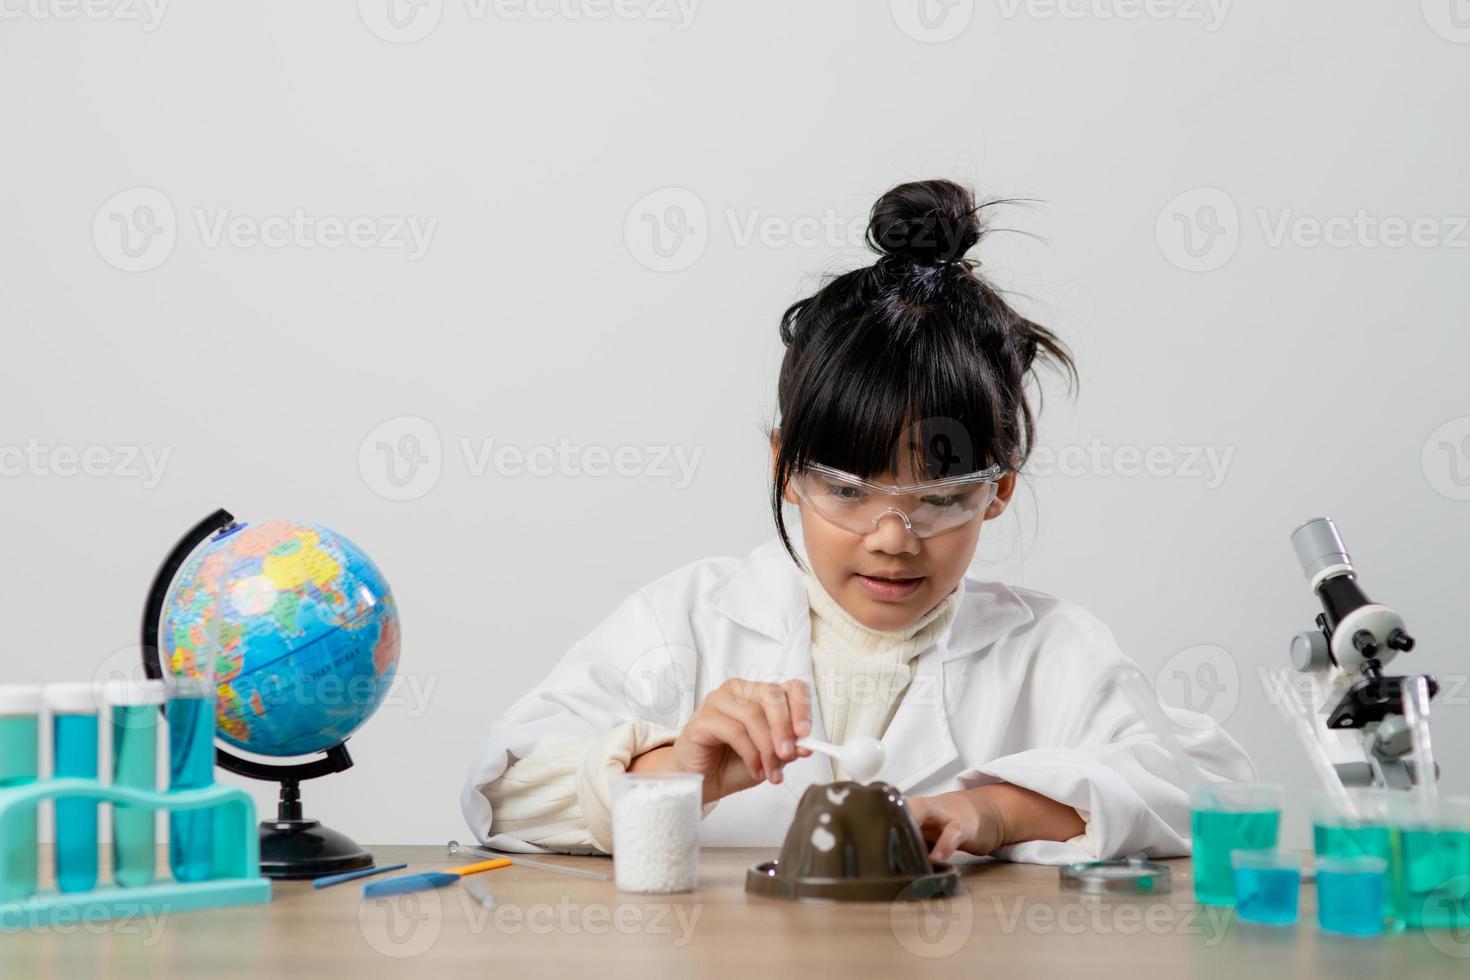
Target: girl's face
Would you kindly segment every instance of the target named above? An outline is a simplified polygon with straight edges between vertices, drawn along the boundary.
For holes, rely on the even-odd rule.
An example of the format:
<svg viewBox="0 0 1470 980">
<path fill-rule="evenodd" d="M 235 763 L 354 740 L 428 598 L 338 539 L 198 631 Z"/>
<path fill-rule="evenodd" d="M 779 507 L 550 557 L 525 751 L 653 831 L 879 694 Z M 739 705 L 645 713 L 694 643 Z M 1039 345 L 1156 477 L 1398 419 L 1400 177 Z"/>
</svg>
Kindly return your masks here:
<svg viewBox="0 0 1470 980">
<path fill-rule="evenodd" d="M 863 533 L 851 531 L 825 520 L 787 486 L 784 499 L 800 506 L 805 549 L 811 570 L 823 587 L 852 617 L 871 629 L 889 631 L 907 628 L 954 591 L 971 563 L 984 521 L 998 517 L 1006 507 L 1015 487 L 1015 473 L 1008 473 L 997 481 L 997 494 L 981 517 L 923 540 L 915 537 L 895 514 L 884 517 L 873 530 Z M 911 482 L 904 474 L 885 474 L 873 477 L 875 482 L 900 483 Z"/>
</svg>

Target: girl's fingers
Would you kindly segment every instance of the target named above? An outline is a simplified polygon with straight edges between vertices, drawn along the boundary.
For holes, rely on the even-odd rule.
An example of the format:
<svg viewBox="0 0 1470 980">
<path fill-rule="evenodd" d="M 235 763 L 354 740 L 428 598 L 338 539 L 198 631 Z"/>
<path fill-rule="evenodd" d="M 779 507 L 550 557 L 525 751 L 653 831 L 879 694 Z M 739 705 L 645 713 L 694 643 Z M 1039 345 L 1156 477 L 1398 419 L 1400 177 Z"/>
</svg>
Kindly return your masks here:
<svg viewBox="0 0 1470 980">
<path fill-rule="evenodd" d="M 938 861 L 947 861 L 958 849 L 963 839 L 963 828 L 959 822 L 953 820 L 947 823 L 931 851 L 931 860 Z"/>
<path fill-rule="evenodd" d="M 810 736 L 812 730 L 811 715 L 811 692 L 807 684 L 801 680 L 790 680 L 783 685 L 794 734 L 798 737 Z M 804 749 L 800 752 L 803 756 L 812 754 Z"/>
<path fill-rule="evenodd" d="M 774 686 L 765 692 L 762 702 L 775 751 L 780 764 L 794 760 L 797 756 L 791 717 L 784 688 Z"/>
<path fill-rule="evenodd" d="M 723 714 L 711 714 L 704 722 L 706 730 L 722 743 L 730 747 L 742 760 L 750 775 L 752 781 L 758 783 L 764 779 L 764 773 L 761 762 L 761 754 L 749 737 L 746 728 L 736 719 Z"/>
<path fill-rule="evenodd" d="M 779 781 L 777 774 L 782 762 L 777 756 L 764 709 L 758 701 L 743 700 L 725 708 L 725 713 L 743 725 L 746 733 L 759 752 L 763 763 L 764 777 Z"/>
</svg>

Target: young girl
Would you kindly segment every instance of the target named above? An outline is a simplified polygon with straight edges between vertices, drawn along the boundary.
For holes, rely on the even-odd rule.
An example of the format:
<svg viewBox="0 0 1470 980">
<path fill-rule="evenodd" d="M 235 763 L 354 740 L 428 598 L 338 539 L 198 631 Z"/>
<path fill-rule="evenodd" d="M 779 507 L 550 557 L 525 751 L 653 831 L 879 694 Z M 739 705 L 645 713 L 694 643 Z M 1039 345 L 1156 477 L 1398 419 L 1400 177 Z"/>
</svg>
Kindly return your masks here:
<svg viewBox="0 0 1470 980">
<path fill-rule="evenodd" d="M 983 235 L 979 211 L 966 189 L 941 179 L 897 186 L 874 204 L 867 237 L 880 256 L 874 264 L 840 276 L 786 311 L 780 328 L 786 351 L 778 382 L 779 426 L 772 434 L 772 507 L 779 536 L 742 559 L 710 558 L 672 572 L 627 599 L 494 726 L 472 766 L 461 804 L 471 830 L 491 847 L 515 851 L 611 852 L 610 773 L 680 770 L 704 775 L 703 844 L 779 846 L 804 789 L 846 776 L 833 762 L 793 745 L 806 734 L 840 743 L 857 735 L 880 737 L 886 751 L 879 777 L 904 793 L 937 861 L 960 851 L 1044 864 L 1146 853 L 1156 857 L 1186 855 L 1189 803 L 1178 767 L 1104 675 L 1126 661 L 1105 625 L 1069 601 L 968 575 L 983 525 L 1003 514 L 1032 444 L 1035 418 L 1024 388 L 1040 360 L 1076 377 L 1070 357 L 1052 333 L 1015 313 L 966 257 Z M 1254 780 L 1253 765 L 1236 742 L 1201 716 L 1166 708 L 1179 741 L 1212 780 Z M 787 534 L 787 507 L 800 511 L 800 539 Z"/>
</svg>

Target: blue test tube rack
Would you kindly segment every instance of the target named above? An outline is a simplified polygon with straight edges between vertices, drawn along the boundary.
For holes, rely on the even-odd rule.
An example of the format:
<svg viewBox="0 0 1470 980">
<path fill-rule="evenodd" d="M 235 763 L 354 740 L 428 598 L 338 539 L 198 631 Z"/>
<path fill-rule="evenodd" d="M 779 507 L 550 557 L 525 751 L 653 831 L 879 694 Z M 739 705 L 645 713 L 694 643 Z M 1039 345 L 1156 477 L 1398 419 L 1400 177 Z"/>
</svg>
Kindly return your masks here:
<svg viewBox="0 0 1470 980">
<path fill-rule="evenodd" d="M 98 779 L 54 778 L 0 790 L 0 827 L 6 816 L 18 810 L 38 811 L 42 804 L 60 799 L 87 798 L 113 805 L 172 811 L 213 808 L 213 841 L 210 874 L 205 880 L 195 882 L 159 881 L 140 887 L 104 886 L 81 892 L 39 891 L 25 900 L 0 903 L 0 932 L 129 916 L 171 914 L 178 911 L 269 902 L 271 882 L 260 874 L 254 802 L 244 790 L 220 784 L 197 790 L 168 792 L 102 784 Z M 6 849 L 0 846 L 0 881 L 9 878 Z"/>
</svg>

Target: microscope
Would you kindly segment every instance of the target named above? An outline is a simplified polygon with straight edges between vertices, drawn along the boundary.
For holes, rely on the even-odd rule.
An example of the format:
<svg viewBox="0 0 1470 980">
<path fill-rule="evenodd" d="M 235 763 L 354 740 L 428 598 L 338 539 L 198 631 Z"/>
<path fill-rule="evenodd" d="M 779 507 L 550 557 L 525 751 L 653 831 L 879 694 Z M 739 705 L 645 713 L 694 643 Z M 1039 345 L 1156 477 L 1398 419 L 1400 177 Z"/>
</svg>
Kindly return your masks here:
<svg viewBox="0 0 1470 980">
<path fill-rule="evenodd" d="M 1428 702 L 1438 691 L 1437 681 L 1424 674 L 1422 687 L 1417 676 L 1389 676 L 1384 670 L 1397 655 L 1410 652 L 1415 644 L 1399 612 L 1367 598 L 1333 520 L 1319 516 L 1301 525 L 1292 533 L 1292 546 L 1323 611 L 1316 616 L 1316 629 L 1300 632 L 1291 641 L 1290 656 L 1296 669 L 1309 677 L 1313 695 L 1310 706 L 1326 726 L 1315 726 L 1343 785 L 1409 790 L 1421 777 L 1436 781 L 1438 773 L 1415 773 L 1409 724 L 1405 717 L 1405 698 L 1427 689 L 1427 696 L 1411 705 L 1427 718 Z"/>
</svg>

